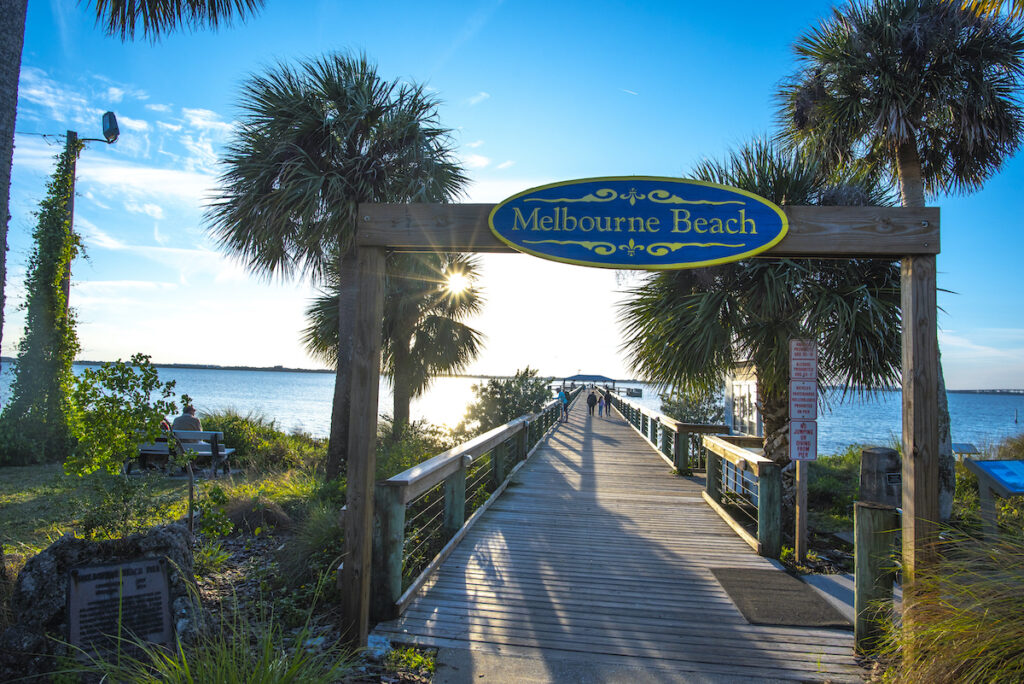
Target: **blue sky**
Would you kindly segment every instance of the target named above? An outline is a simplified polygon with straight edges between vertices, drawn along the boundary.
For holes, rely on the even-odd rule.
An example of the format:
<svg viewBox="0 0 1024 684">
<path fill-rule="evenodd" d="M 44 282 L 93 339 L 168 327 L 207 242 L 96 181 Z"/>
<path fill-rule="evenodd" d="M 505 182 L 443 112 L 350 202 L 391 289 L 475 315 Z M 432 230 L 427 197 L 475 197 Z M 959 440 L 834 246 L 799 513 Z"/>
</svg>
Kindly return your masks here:
<svg viewBox="0 0 1024 684">
<path fill-rule="evenodd" d="M 107 360 L 145 351 L 156 361 L 315 367 L 297 340 L 312 283 L 262 281 L 220 253 L 205 232 L 201 207 L 216 187 L 217 155 L 231 135 L 240 83 L 273 64 L 342 51 L 363 51 L 377 64 L 382 77 L 426 83 L 443 102 L 440 112 L 473 183 L 466 201 L 493 202 L 544 182 L 607 175 L 683 175 L 703 158 L 720 157 L 747 139 L 772 132 L 776 85 L 795 68 L 790 45 L 797 36 L 829 13 L 829 3 L 739 3 L 686 6 L 672 2 L 289 2 L 270 0 L 259 17 L 222 30 L 172 34 L 157 43 L 122 43 L 98 31 L 88 9 L 71 0 L 31 0 L 29 7 L 17 122 L 4 353 L 10 355 L 21 332 L 24 268 L 31 246 L 32 215 L 68 127 L 85 137 L 99 137 L 102 111 L 115 110 L 123 133 L 115 146 L 92 142 L 79 159 L 76 228 L 85 238 L 88 258 L 75 264 L 72 303 L 78 313 L 83 358 Z M 1018 154 L 979 194 L 931 200 L 942 209 L 942 253 L 939 258 L 940 337 L 946 376 L 950 388 L 1024 387 L 1024 299 L 1020 266 L 1024 235 L 1017 206 L 1024 168 Z M 615 305 L 624 286 L 614 272 L 555 264 L 519 254 L 484 257 L 486 312 L 473 323 L 487 335 L 487 348 L 473 371 L 505 374 L 528 364 L 547 374 L 594 373 L 626 377 Z"/>
</svg>

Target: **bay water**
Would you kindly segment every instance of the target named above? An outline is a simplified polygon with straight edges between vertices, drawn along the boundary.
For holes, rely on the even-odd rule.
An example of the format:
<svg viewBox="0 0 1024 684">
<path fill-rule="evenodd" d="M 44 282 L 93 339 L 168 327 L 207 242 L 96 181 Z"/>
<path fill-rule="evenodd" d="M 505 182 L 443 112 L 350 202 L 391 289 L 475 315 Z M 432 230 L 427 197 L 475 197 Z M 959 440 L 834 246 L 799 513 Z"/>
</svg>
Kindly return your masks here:
<svg viewBox="0 0 1024 684">
<path fill-rule="evenodd" d="M 230 408 L 243 414 L 252 413 L 275 421 L 278 427 L 287 431 L 299 430 L 317 436 L 328 436 L 334 381 L 333 373 L 253 370 L 158 368 L 161 380 L 174 380 L 176 394 L 189 394 L 200 413 Z M 901 404 L 899 391 L 875 393 L 867 398 L 842 398 L 837 394 L 830 397 L 828 407 L 819 409 L 819 453 L 826 454 L 841 451 L 851 444 L 888 446 L 898 441 L 901 428 Z M 997 444 L 1007 437 L 1024 434 L 1024 395 L 950 392 L 949 397 L 953 442 L 971 442 L 981 448 Z M 425 395 L 413 401 L 411 408 L 412 417 L 441 425 L 454 426 L 462 419 L 467 406 L 474 398 L 472 385 L 484 383 L 486 379 L 467 377 L 437 378 Z M 660 410 L 660 399 L 649 385 L 627 381 L 616 386 L 640 388 L 644 396 L 631 400 L 655 411 Z M 381 379 L 379 413 L 392 413 L 392 395 L 386 379 Z M 10 367 L 5 362 L 0 379 L 0 399 L 5 405 L 9 397 Z M 89 365 L 75 365 L 76 374 Z"/>
</svg>

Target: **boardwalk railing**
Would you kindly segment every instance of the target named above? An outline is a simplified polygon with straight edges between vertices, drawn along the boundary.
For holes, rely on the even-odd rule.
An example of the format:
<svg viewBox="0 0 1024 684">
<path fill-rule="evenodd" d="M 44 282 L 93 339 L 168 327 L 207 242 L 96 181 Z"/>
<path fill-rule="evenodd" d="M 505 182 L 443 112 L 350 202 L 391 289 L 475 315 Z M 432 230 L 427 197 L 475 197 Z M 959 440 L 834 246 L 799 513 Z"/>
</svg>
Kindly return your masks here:
<svg viewBox="0 0 1024 684">
<path fill-rule="evenodd" d="M 476 519 L 505 488 L 510 478 L 560 417 L 561 408 L 558 400 L 552 400 L 538 413 L 517 418 L 376 484 L 375 491 L 375 525 L 373 543 L 373 610 L 375 619 L 388 619 L 401 614 L 422 584 L 457 544 Z M 578 396 L 582 388 L 569 391 L 570 401 Z"/>
<path fill-rule="evenodd" d="M 606 392 L 606 396 L 629 423 L 669 461 L 680 475 L 690 475 L 697 471 L 704 471 L 706 467 L 706 452 L 701 441 L 701 436 L 707 434 L 724 434 L 729 432 L 727 425 L 719 425 L 684 423 L 638 405 L 611 392 Z"/>
<path fill-rule="evenodd" d="M 707 455 L 706 487 L 704 497 L 737 533 L 761 555 L 777 559 L 781 553 L 781 470 L 777 464 L 750 448 L 762 449 L 763 439 L 759 437 L 709 435 L 702 438 Z M 748 526 L 756 530 L 756 536 L 749 531 Z"/>
</svg>

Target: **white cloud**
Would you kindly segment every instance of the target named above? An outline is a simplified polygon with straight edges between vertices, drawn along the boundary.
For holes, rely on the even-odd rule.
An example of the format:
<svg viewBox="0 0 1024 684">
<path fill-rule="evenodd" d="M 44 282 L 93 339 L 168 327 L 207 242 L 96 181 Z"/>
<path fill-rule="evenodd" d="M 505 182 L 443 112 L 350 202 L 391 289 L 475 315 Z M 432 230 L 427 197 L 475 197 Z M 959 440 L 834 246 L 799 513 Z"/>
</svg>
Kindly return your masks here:
<svg viewBox="0 0 1024 684">
<path fill-rule="evenodd" d="M 112 104 L 120 103 L 123 100 L 125 93 L 124 89 L 112 86 L 107 89 L 106 96 L 107 100 Z"/>
<path fill-rule="evenodd" d="M 232 123 L 223 121 L 217 113 L 206 109 L 199 109 L 183 108 L 182 112 L 188 124 L 192 129 L 210 133 L 220 137 L 225 137 L 231 133 L 232 129 Z"/>
<path fill-rule="evenodd" d="M 515 161 L 511 160 L 507 160 L 497 165 L 496 169 L 503 170 L 509 168 L 515 164 Z"/>
<path fill-rule="evenodd" d="M 136 119 L 124 116 L 119 116 L 118 121 L 119 125 L 130 130 L 140 132 L 149 130 L 150 127 L 147 121 L 140 119 Z"/>
<path fill-rule="evenodd" d="M 218 157 L 211 141 L 205 135 L 196 140 L 190 135 L 184 135 L 181 139 L 182 144 L 190 154 L 185 160 L 186 169 L 190 171 L 200 171 L 211 174 L 215 173 L 215 169 Z"/>
<path fill-rule="evenodd" d="M 482 155 L 472 154 L 465 157 L 463 160 L 464 165 L 468 168 L 473 169 L 481 169 L 486 167 L 492 162 L 489 158 Z"/>
<path fill-rule="evenodd" d="M 84 123 L 89 121 L 98 122 L 103 110 L 90 106 L 88 100 L 82 95 L 49 78 L 45 71 L 32 67 L 23 67 L 21 71 L 18 91 L 19 101 L 44 108 L 48 117 L 58 122 L 65 123 L 69 122 Z"/>
<path fill-rule="evenodd" d="M 467 101 L 470 106 L 474 106 L 479 104 L 485 101 L 491 97 L 489 93 L 482 91 L 467 99 Z"/>
<path fill-rule="evenodd" d="M 151 103 L 144 105 L 146 109 L 153 111 L 164 113 L 170 112 L 172 108 L 170 105 L 164 104 Z"/>
<path fill-rule="evenodd" d="M 638 92 L 631 90 L 623 88 L 621 88 L 620 91 L 634 96 L 638 96 L 639 94 Z"/>
<path fill-rule="evenodd" d="M 475 149 L 480 147 L 484 144 L 484 140 L 478 140 L 471 142 L 467 143 L 463 146 L 470 149 Z"/>
<path fill-rule="evenodd" d="M 157 121 L 157 128 L 166 131 L 175 132 L 179 132 L 182 130 L 183 126 L 179 124 L 173 124 L 161 121 Z"/>
<path fill-rule="evenodd" d="M 169 237 L 160 232 L 158 225 L 154 225 L 153 233 L 154 239 L 159 245 L 164 246 L 169 243 Z"/>
<path fill-rule="evenodd" d="M 140 204 L 133 201 L 128 201 L 124 206 L 127 211 L 134 213 L 139 213 L 147 215 L 155 219 L 164 219 L 164 212 L 161 206 L 153 203 L 146 203 Z"/>
</svg>

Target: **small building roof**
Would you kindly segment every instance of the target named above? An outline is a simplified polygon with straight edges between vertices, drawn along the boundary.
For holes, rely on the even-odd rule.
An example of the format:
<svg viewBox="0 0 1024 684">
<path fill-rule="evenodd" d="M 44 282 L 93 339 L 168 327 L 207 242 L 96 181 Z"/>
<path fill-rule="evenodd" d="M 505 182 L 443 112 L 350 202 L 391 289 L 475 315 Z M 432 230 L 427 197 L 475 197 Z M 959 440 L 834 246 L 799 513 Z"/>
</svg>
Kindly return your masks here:
<svg viewBox="0 0 1024 684">
<path fill-rule="evenodd" d="M 613 379 L 602 375 L 596 375 L 578 374 L 573 376 L 564 378 L 565 381 L 584 382 L 617 382 Z"/>
</svg>

